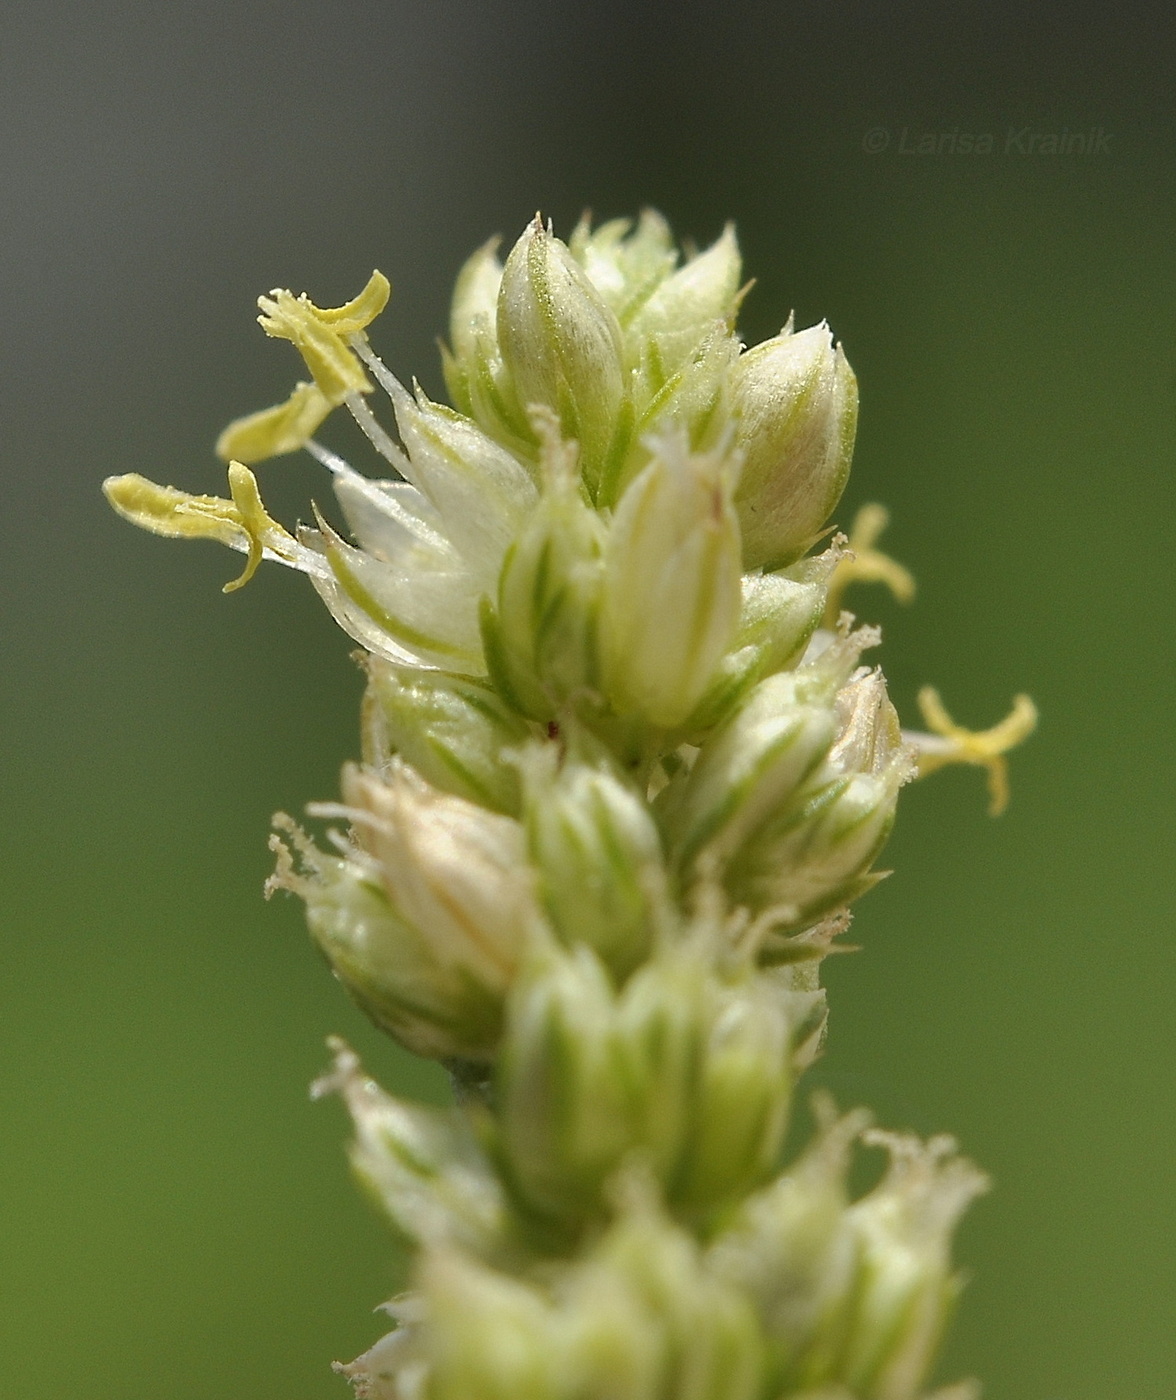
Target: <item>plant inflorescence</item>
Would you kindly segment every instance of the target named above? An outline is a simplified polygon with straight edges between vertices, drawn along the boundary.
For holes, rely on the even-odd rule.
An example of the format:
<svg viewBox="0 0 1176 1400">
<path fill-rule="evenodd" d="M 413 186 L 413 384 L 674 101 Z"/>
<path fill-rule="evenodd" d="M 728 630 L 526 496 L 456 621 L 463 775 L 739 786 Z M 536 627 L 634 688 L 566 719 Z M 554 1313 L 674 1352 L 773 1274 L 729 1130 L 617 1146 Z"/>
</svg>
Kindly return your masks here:
<svg viewBox="0 0 1176 1400">
<path fill-rule="evenodd" d="M 455 1106 L 436 1110 L 384 1094 L 341 1041 L 319 1091 L 341 1092 L 356 1124 L 351 1161 L 362 1183 L 415 1251 L 411 1291 L 386 1305 L 396 1327 L 343 1371 L 369 1400 L 908 1400 L 922 1393 L 959 1282 L 948 1253 L 955 1221 L 986 1182 L 950 1141 L 882 1133 L 818 1096 L 812 1142 L 784 1160 L 795 1081 L 822 1048 L 826 1012 L 818 971 L 868 888 L 905 782 L 952 761 L 985 766 L 994 811 L 1008 799 L 1004 754 L 1035 722 L 1025 696 L 1001 725 L 978 734 L 954 724 L 934 690 L 920 696 L 928 733 L 902 731 L 881 671 L 861 660 L 881 639 L 841 607 L 847 585 L 876 580 L 909 597 L 911 576 L 876 547 L 886 513 L 867 506 L 846 537 L 826 530 L 848 475 L 858 409 L 855 375 L 824 323 L 745 348 L 735 330 L 743 273 L 733 230 L 684 261 L 657 213 L 635 221 L 581 222 L 566 246 L 537 217 L 501 263 L 491 242 L 459 274 L 443 365 L 452 407 L 403 386 L 373 352 L 366 332 L 390 292 L 378 272 L 351 303 L 327 310 L 281 289 L 260 300 L 263 330 L 298 347 L 311 374 L 284 403 L 230 424 L 217 446 L 229 466 L 229 498 L 198 496 L 128 475 L 105 484 L 114 508 L 157 534 L 215 538 L 248 556 L 239 587 L 266 557 L 303 571 L 363 654 L 362 761 L 344 769 L 340 800 L 310 810 L 335 825 L 318 845 L 285 815 L 276 818 L 274 887 L 304 899 L 311 931 L 345 988 L 380 1028 L 452 1073 Z M 324 520 L 289 533 L 265 511 L 251 464 L 305 447 L 329 470 L 350 540 Z M 385 463 L 384 479 L 368 479 L 312 436 L 338 406 L 346 406 Z M 855 1201 L 846 1182 L 855 1143 L 864 1138 L 890 1153 L 881 1181 Z M 395 438 L 368 404 L 377 386 L 390 398 Z"/>
</svg>

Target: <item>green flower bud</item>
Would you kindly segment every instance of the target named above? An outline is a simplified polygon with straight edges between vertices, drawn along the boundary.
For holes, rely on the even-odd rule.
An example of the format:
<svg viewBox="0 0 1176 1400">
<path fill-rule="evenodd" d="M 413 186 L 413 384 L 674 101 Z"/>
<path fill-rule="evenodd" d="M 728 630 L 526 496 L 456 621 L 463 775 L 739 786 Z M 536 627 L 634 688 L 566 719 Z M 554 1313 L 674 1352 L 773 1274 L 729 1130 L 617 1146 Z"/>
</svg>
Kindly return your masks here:
<svg viewBox="0 0 1176 1400">
<path fill-rule="evenodd" d="M 513 382 L 514 393 L 521 405 L 544 404 L 558 413 L 565 436 L 581 444 L 583 474 L 591 493 L 595 491 L 613 435 L 624 392 L 622 339 L 616 318 L 564 245 L 536 219 L 521 236 L 505 262 L 498 303 L 497 328 L 503 360 Z"/>
<path fill-rule="evenodd" d="M 801 1005 L 812 999 L 788 993 L 772 974 L 752 974 L 727 985 L 710 985 L 709 1029 L 692 1102 L 692 1128 L 673 1196 L 685 1205 L 707 1209 L 717 1202 L 735 1198 L 768 1178 L 776 1166 L 787 1125 L 794 1068 L 791 1051 Z"/>
<path fill-rule="evenodd" d="M 435 788 L 513 817 L 520 812 L 521 793 L 517 766 L 502 759 L 503 751 L 526 742 L 531 729 L 501 701 L 493 688 L 483 681 L 462 675 L 393 664 L 371 656 L 366 661 L 368 684 L 362 714 L 365 764 L 381 769 L 398 753 Z"/>
<path fill-rule="evenodd" d="M 650 1200 L 632 1200 L 582 1267 L 568 1281 L 566 1310 L 571 1327 L 570 1352 L 583 1387 L 577 1394 L 651 1400 L 655 1396 L 687 1397 L 691 1400 L 750 1400 L 762 1394 L 764 1347 L 754 1312 L 745 1296 L 709 1271 L 692 1236 L 672 1223 Z"/>
<path fill-rule="evenodd" d="M 951 1269 L 949 1247 L 956 1223 L 971 1201 L 987 1189 L 987 1178 L 967 1160 L 957 1156 L 953 1139 L 941 1136 L 924 1143 L 915 1138 L 874 1131 L 865 1140 L 886 1147 L 892 1156 L 889 1170 L 877 1188 L 851 1208 L 847 1216 L 860 1250 L 855 1287 L 856 1305 L 839 1377 L 856 1393 L 873 1400 L 916 1400 L 963 1282 Z"/>
<path fill-rule="evenodd" d="M 662 1395 L 692 1400 L 753 1400 L 761 1394 L 764 1348 L 753 1310 L 740 1292 L 709 1272 L 693 1239 L 669 1221 L 651 1201 L 628 1202 L 618 1220 L 582 1260 L 547 1270 L 542 1287 L 520 1282 L 450 1250 L 430 1252 L 421 1273 L 424 1323 L 411 1351 L 427 1357 L 430 1395 L 451 1399 L 570 1400 L 574 1397 L 607 1397 L 611 1400 L 653 1400 Z"/>
<path fill-rule="evenodd" d="M 741 618 L 729 651 L 722 659 L 707 694 L 687 722 L 688 729 L 704 732 L 728 717 L 756 682 L 787 668 L 800 660 L 825 610 L 826 582 L 837 563 L 828 557 L 833 551 L 798 564 L 785 574 L 745 574 L 742 579 Z"/>
<path fill-rule="evenodd" d="M 540 898 L 561 941 L 570 946 L 583 943 L 593 948 L 618 978 L 624 979 L 649 953 L 655 917 L 651 904 L 665 883 L 660 838 L 645 801 L 602 760 L 594 762 L 571 756 L 558 765 L 554 745 L 543 745 L 525 752 L 523 766 L 525 785 L 524 821 L 531 863 L 538 872 Z"/>
<path fill-rule="evenodd" d="M 625 1078 L 630 1088 L 634 1126 L 633 1139 L 659 1182 L 671 1192 L 691 1151 L 696 1092 L 713 1017 L 712 972 L 706 960 L 682 948 L 654 957 L 635 973 L 618 999 L 615 1016 L 622 1049 Z"/>
<path fill-rule="evenodd" d="M 534 456 L 534 442 L 523 407 L 519 403 L 503 359 L 497 335 L 497 306 L 503 270 L 496 253 L 499 240 L 494 238 L 473 254 L 459 272 L 451 308 L 450 327 L 452 349 L 441 344 L 442 366 L 446 385 L 455 408 L 475 421 L 484 432 L 508 448 L 526 464 Z"/>
<path fill-rule="evenodd" d="M 406 1239 L 420 1245 L 453 1244 L 486 1257 L 500 1252 L 509 1231 L 509 1217 L 498 1178 L 474 1137 L 468 1118 L 457 1110 L 440 1110 L 390 1097 L 364 1073 L 357 1056 L 344 1042 L 332 1036 L 328 1042 L 334 1053 L 334 1069 L 312 1085 L 312 1098 L 335 1092 L 342 1096 L 354 1123 L 355 1137 L 349 1149 L 350 1164 L 366 1193 Z"/>
<path fill-rule="evenodd" d="M 766 574 L 749 574 L 744 577 L 742 613 L 735 641 L 736 647 L 750 646 L 755 650 L 757 678 L 786 669 L 801 659 L 820 621 L 819 609 L 824 606 L 828 583 L 841 556 L 840 550 L 831 549 L 822 554 L 800 562 L 785 572 Z"/>
<path fill-rule="evenodd" d="M 880 672 L 862 670 L 839 690 L 835 704 L 839 733 L 823 762 L 798 791 L 736 853 L 725 871 L 725 884 L 734 899 L 755 909 L 773 906 L 792 910 L 792 922 L 800 926 L 861 895 L 878 879 L 867 872 L 892 827 L 899 788 L 912 776 L 913 766 Z"/>
<path fill-rule="evenodd" d="M 400 760 L 393 760 L 383 778 L 349 766 L 343 773 L 344 806 L 326 805 L 313 809 L 317 814 L 350 818 L 356 839 L 341 859 L 318 852 L 285 818 L 280 821 L 306 869 L 298 874 L 291 854 L 276 837 L 279 865 L 270 887 L 289 887 L 306 901 L 310 928 L 341 980 L 371 1019 L 417 1053 L 436 1058 L 487 1059 L 500 1035 L 503 1000 L 539 917 L 525 860 L 523 829 L 514 821 L 435 790 Z"/>
<path fill-rule="evenodd" d="M 577 1379 L 579 1395 L 616 1397 L 620 1400 L 648 1400 L 665 1393 L 663 1377 L 667 1368 L 667 1347 L 662 1316 L 650 1313 L 613 1268 L 593 1259 L 574 1274 L 567 1288 L 565 1341 L 569 1363 Z"/>
<path fill-rule="evenodd" d="M 666 370 L 655 342 L 649 342 L 633 376 L 633 420 L 625 441 L 618 440 L 596 498 L 598 505 L 613 505 L 639 471 L 649 462 L 657 439 L 677 427 L 684 429 L 692 452 L 702 452 L 716 448 L 723 442 L 731 421 L 731 373 L 742 346 L 725 322 L 715 322 L 701 334 L 701 338 L 677 368 Z"/>
<path fill-rule="evenodd" d="M 487 985 L 504 992 L 511 980 L 536 910 L 520 824 L 460 799 L 438 792 L 404 763 L 394 760 L 382 778 L 348 765 L 343 774 L 344 812 L 354 821 L 358 841 L 375 862 L 388 897 L 404 917 L 422 930 L 450 960 L 463 961 Z"/>
<path fill-rule="evenodd" d="M 786 1125 L 795 1038 L 814 1002 L 813 994 L 792 994 L 773 976 L 722 981 L 699 953 L 685 947 L 653 956 L 617 993 L 595 956 L 582 944 L 571 953 L 551 956 L 520 985 L 511 1002 L 498 1082 L 505 1157 L 524 1197 L 551 1215 L 581 1219 L 601 1214 L 606 1184 L 632 1151 L 647 1165 L 672 1202 L 692 1215 L 703 1215 L 771 1175 Z"/>
<path fill-rule="evenodd" d="M 571 1379 L 555 1312 L 537 1289 L 486 1267 L 452 1250 L 428 1253 L 421 1271 L 421 1286 L 426 1312 L 425 1349 L 429 1367 L 428 1398 L 435 1400 L 566 1400 Z"/>
<path fill-rule="evenodd" d="M 820 1123 L 816 1139 L 796 1164 L 770 1185 L 741 1204 L 726 1230 L 709 1247 L 709 1268 L 752 1299 L 769 1344 L 773 1392 L 792 1394 L 795 1388 L 819 1385 L 832 1377 L 841 1354 L 853 1302 L 858 1252 L 855 1236 L 846 1215 L 848 1204 L 847 1178 L 851 1146 L 870 1119 L 861 1111 L 837 1118 L 827 1100 L 817 1100 Z"/>
<path fill-rule="evenodd" d="M 279 863 L 266 888 L 267 895 L 282 887 L 304 899 L 310 932 L 348 993 L 374 1023 L 416 1054 L 432 1058 L 484 1058 L 499 1038 L 502 1013 L 502 996 L 459 969 L 440 963 L 426 938 L 394 910 L 379 883 L 378 872 L 355 850 L 343 859 L 318 850 L 287 815 L 277 814 L 274 824 L 282 834 L 270 838 Z"/>
<path fill-rule="evenodd" d="M 629 340 L 655 356 L 668 374 L 678 369 L 716 320 L 732 327 L 739 304 L 742 264 L 733 225 L 728 224 L 719 239 L 707 250 L 691 259 L 671 276 L 661 282 L 633 319 L 628 329 Z"/>
<path fill-rule="evenodd" d="M 737 464 L 725 450 L 690 455 L 683 432 L 677 431 L 656 441 L 653 459 L 627 489 L 617 509 L 606 546 L 601 635 L 602 666 L 607 697 L 617 712 L 669 730 L 683 722 L 700 702 L 738 625 L 741 597 L 738 526 L 731 503 L 731 487 Z"/>
<path fill-rule="evenodd" d="M 558 426 L 549 411 L 536 413 L 534 421 L 542 439 L 543 495 L 505 556 L 498 584 L 496 608 L 484 601 L 482 608 L 483 643 L 489 669 L 499 691 L 521 712 L 541 722 L 557 717 L 568 699 L 598 683 L 596 630 L 603 574 L 604 522 L 583 499 L 577 471 L 575 444 L 559 442 Z"/>
<path fill-rule="evenodd" d="M 456 280 L 450 315 L 450 341 L 453 353 L 459 361 L 465 361 L 476 352 L 480 335 L 487 330 L 491 336 L 496 335 L 497 303 L 504 269 L 496 253 L 501 239 L 494 237 L 478 249 L 464 264 Z"/>
<path fill-rule="evenodd" d="M 591 950 L 582 944 L 568 954 L 550 954 L 523 976 L 511 996 L 506 1034 L 496 1071 L 503 1146 L 512 1176 L 524 1196 L 548 1215 L 581 1217 L 598 1211 L 601 1184 L 633 1140 L 632 1114 L 616 1020 L 614 994 L 609 974 Z"/>
<path fill-rule="evenodd" d="M 906 777 L 899 769 L 880 776 L 858 775 L 837 780 L 765 827 L 748 850 L 729 867 L 726 885 L 733 899 L 753 909 L 779 907 L 779 927 L 807 925 L 862 896 L 882 877 L 868 872 L 893 826 L 897 791 Z"/>
<path fill-rule="evenodd" d="M 753 832 L 786 803 L 825 756 L 836 735 L 836 721 L 831 702 L 832 686 L 824 673 L 805 668 L 772 676 L 757 684 L 734 716 L 703 743 L 692 769 L 676 778 L 659 797 L 659 811 L 676 865 L 685 873 L 704 850 L 723 861 L 729 860 Z"/>
<path fill-rule="evenodd" d="M 658 287 L 674 270 L 678 259 L 670 230 L 664 218 L 654 210 L 646 209 L 641 214 L 635 229 L 629 219 L 612 219 L 593 232 L 587 214 L 582 218 L 569 241 L 569 250 L 624 328 Z"/>
<path fill-rule="evenodd" d="M 736 364 L 733 376 L 733 405 L 739 421 L 738 442 L 746 457 L 735 499 L 743 534 L 744 568 L 777 568 L 797 558 L 810 547 L 839 500 L 849 473 L 857 419 L 857 380 L 839 346 L 835 347 L 827 326 L 823 323 L 796 334 L 788 328 L 779 336 L 747 351 Z"/>
</svg>

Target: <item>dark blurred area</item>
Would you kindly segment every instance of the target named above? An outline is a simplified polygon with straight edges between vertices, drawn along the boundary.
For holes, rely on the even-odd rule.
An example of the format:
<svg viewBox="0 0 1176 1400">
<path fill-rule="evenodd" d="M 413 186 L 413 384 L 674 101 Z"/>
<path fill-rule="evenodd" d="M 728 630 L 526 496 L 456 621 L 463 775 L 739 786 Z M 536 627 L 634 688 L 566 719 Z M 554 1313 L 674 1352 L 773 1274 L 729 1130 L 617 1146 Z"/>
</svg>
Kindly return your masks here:
<svg viewBox="0 0 1176 1400">
<path fill-rule="evenodd" d="M 444 1083 L 369 1029 L 312 952 L 295 902 L 261 903 L 269 814 L 334 794 L 340 763 L 356 751 L 357 668 L 305 580 L 270 566 L 242 593 L 221 597 L 239 562 L 224 551 L 151 539 L 114 518 L 98 492 L 107 473 L 137 471 L 196 491 L 224 490 L 210 444 L 228 418 L 284 397 L 299 370 L 289 346 L 264 340 L 253 299 L 276 284 L 342 302 L 379 266 L 396 290 L 372 338 L 393 369 L 441 392 L 436 347 L 460 261 L 493 231 L 513 237 L 538 207 L 566 234 L 584 205 L 605 217 L 655 204 L 682 235 L 708 242 L 734 217 L 755 286 L 742 323 L 749 340 L 828 316 L 862 383 L 860 445 L 841 523 L 867 499 L 892 507 L 887 546 L 916 572 L 921 593 L 909 611 L 863 589 L 851 601 L 888 635 L 882 657 L 908 724 L 919 684 L 934 682 L 961 722 L 993 724 L 1019 689 L 1038 700 L 1041 731 L 1014 759 L 1012 809 L 991 822 L 979 773 L 957 769 L 908 793 L 886 862 L 898 872 L 861 905 L 853 935 L 865 950 L 830 967 L 832 1039 L 815 1080 L 893 1126 L 954 1133 L 997 1183 L 966 1225 L 959 1250 L 971 1275 L 943 1375 L 978 1374 L 1001 1400 L 1169 1400 L 1176 1391 L 1173 846 L 1172 617 L 1176 24 L 1157 8 L 729 2 L 671 7 L 277 0 L 234 4 L 8 2 L 0 13 L 0 457 L 8 522 L 0 563 L 3 928 L 0 1396 L 64 1392 L 88 1400 L 343 1400 L 346 1388 L 326 1367 L 379 1335 L 371 1308 L 400 1286 L 401 1256 L 347 1181 L 342 1110 L 305 1099 L 329 1031 L 345 1033 L 389 1086 L 438 1098 Z M 290 457 L 261 468 L 270 509 L 290 524 L 328 492 L 314 463 Z"/>
</svg>

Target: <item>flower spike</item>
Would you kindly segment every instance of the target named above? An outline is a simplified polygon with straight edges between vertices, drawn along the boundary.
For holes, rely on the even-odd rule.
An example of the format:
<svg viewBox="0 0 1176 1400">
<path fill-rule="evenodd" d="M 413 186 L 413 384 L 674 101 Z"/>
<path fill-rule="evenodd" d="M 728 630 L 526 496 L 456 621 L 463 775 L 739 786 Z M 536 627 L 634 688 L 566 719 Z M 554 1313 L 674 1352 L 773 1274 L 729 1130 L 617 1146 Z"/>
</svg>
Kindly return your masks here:
<svg viewBox="0 0 1176 1400">
<path fill-rule="evenodd" d="M 269 557 L 305 572 L 336 621 L 363 649 L 362 765 L 343 769 L 341 801 L 313 804 L 308 815 L 340 823 L 319 847 L 287 816 L 275 816 L 273 890 L 287 889 L 304 903 L 310 932 L 346 991 L 381 1031 L 450 1072 L 456 1102 L 436 1109 L 383 1094 L 340 1040 L 316 1093 L 338 1090 L 355 1120 L 355 1175 L 413 1251 L 410 1292 L 384 1305 L 396 1329 L 340 1371 L 366 1400 L 979 1400 L 967 1386 L 927 1393 L 925 1382 L 960 1283 L 948 1247 L 959 1214 L 986 1183 L 948 1139 L 866 1134 L 892 1161 L 875 1190 L 855 1201 L 851 1157 L 870 1116 L 816 1104 L 816 1142 L 797 1157 L 787 1154 L 794 1084 L 823 1048 L 827 1016 L 821 971 L 859 898 L 886 875 L 876 867 L 906 781 L 954 762 L 985 768 L 994 814 L 1009 800 L 1005 753 L 1033 729 L 1037 714 L 1026 696 L 991 730 L 964 730 L 929 687 L 918 698 L 928 733 L 904 734 L 882 671 L 861 661 L 882 635 L 841 610 L 850 583 L 882 582 L 904 603 L 915 592 L 911 574 L 877 547 L 888 513 L 872 504 L 816 554 L 849 472 L 858 405 L 855 374 L 825 322 L 746 348 L 735 325 L 746 282 L 731 226 L 704 252 L 677 249 L 663 218 L 647 210 L 637 221 L 582 222 L 566 245 L 538 218 L 501 261 L 492 240 L 465 264 L 454 297 L 443 370 L 453 406 L 436 403 L 376 356 L 365 331 L 390 294 L 379 272 L 351 302 L 329 309 L 282 289 L 259 300 L 266 334 L 293 342 L 311 371 L 284 402 L 230 423 L 216 447 L 228 464 L 229 497 L 198 496 L 130 474 L 105 483 L 121 515 L 163 536 L 213 538 L 248 556 L 236 589 Z M 285 530 L 267 514 L 249 464 L 302 447 L 329 473 L 343 520 Z M 312 434 L 342 404 L 381 459 L 364 476 Z"/>
</svg>

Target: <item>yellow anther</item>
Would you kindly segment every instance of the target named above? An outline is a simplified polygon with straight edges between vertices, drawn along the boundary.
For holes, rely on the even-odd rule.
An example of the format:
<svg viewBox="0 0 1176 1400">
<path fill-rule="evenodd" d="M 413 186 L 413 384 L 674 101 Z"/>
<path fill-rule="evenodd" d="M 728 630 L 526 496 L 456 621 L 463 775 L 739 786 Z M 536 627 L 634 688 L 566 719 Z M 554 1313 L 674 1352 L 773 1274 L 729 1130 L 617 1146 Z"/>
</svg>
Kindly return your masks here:
<svg viewBox="0 0 1176 1400">
<path fill-rule="evenodd" d="M 239 418 L 230 423 L 218 438 L 215 449 L 217 455 L 226 462 L 231 460 L 251 464 L 301 448 L 314 433 L 333 407 L 315 383 L 300 382 L 285 402 Z"/>
<path fill-rule="evenodd" d="M 281 530 L 264 509 L 255 477 L 243 463 L 234 461 L 229 464 L 228 477 L 232 501 L 248 539 L 248 555 L 245 568 L 239 577 L 225 586 L 224 591 L 234 591 L 249 581 L 263 558 L 265 536 L 273 528 Z"/>
<path fill-rule="evenodd" d="M 840 615 L 843 595 L 848 585 L 858 582 L 884 583 L 900 603 L 909 603 L 915 595 L 915 581 L 912 574 L 894 559 L 874 547 L 889 522 L 889 511 L 879 503 L 870 503 L 863 506 L 856 514 L 848 538 L 849 551 L 837 565 L 829 581 L 824 626 L 833 629 Z"/>
<path fill-rule="evenodd" d="M 304 295 L 296 297 L 288 290 L 276 289 L 267 297 L 260 297 L 257 303 L 263 314 L 258 318 L 263 330 L 272 337 L 290 340 L 300 352 L 318 388 L 329 405 L 338 407 L 351 393 L 368 393 L 371 387 L 355 354 L 346 343 L 346 338 L 363 330 L 386 305 L 391 286 L 381 273 L 374 272 L 362 292 L 353 300 L 338 308 L 318 308 Z"/>
<path fill-rule="evenodd" d="M 210 538 L 246 553 L 248 557 L 242 575 L 225 586 L 226 593 L 240 587 L 252 577 L 266 550 L 288 561 L 298 556 L 299 544 L 264 510 L 253 473 L 236 461 L 229 466 L 230 499 L 191 494 L 170 486 L 161 486 L 135 473 L 106 479 L 102 489 L 117 513 L 144 529 L 169 538 Z"/>
<path fill-rule="evenodd" d="M 917 753 L 918 776 L 922 777 L 950 764 L 960 763 L 983 767 L 987 770 L 990 816 L 1002 814 L 1008 804 L 1009 789 L 1006 753 L 1024 741 L 1036 729 L 1037 709 L 1028 694 L 1016 695 L 1010 713 L 996 725 L 984 731 L 971 731 L 957 724 L 946 710 L 936 689 L 928 686 L 920 690 L 917 703 L 930 734 L 908 733 L 904 736 L 915 745 Z"/>
<path fill-rule="evenodd" d="M 319 308 L 308 302 L 319 319 L 330 326 L 340 335 L 350 335 L 364 329 L 385 309 L 391 293 L 391 284 L 384 275 L 376 269 L 361 292 L 353 299 L 338 308 Z"/>
</svg>

